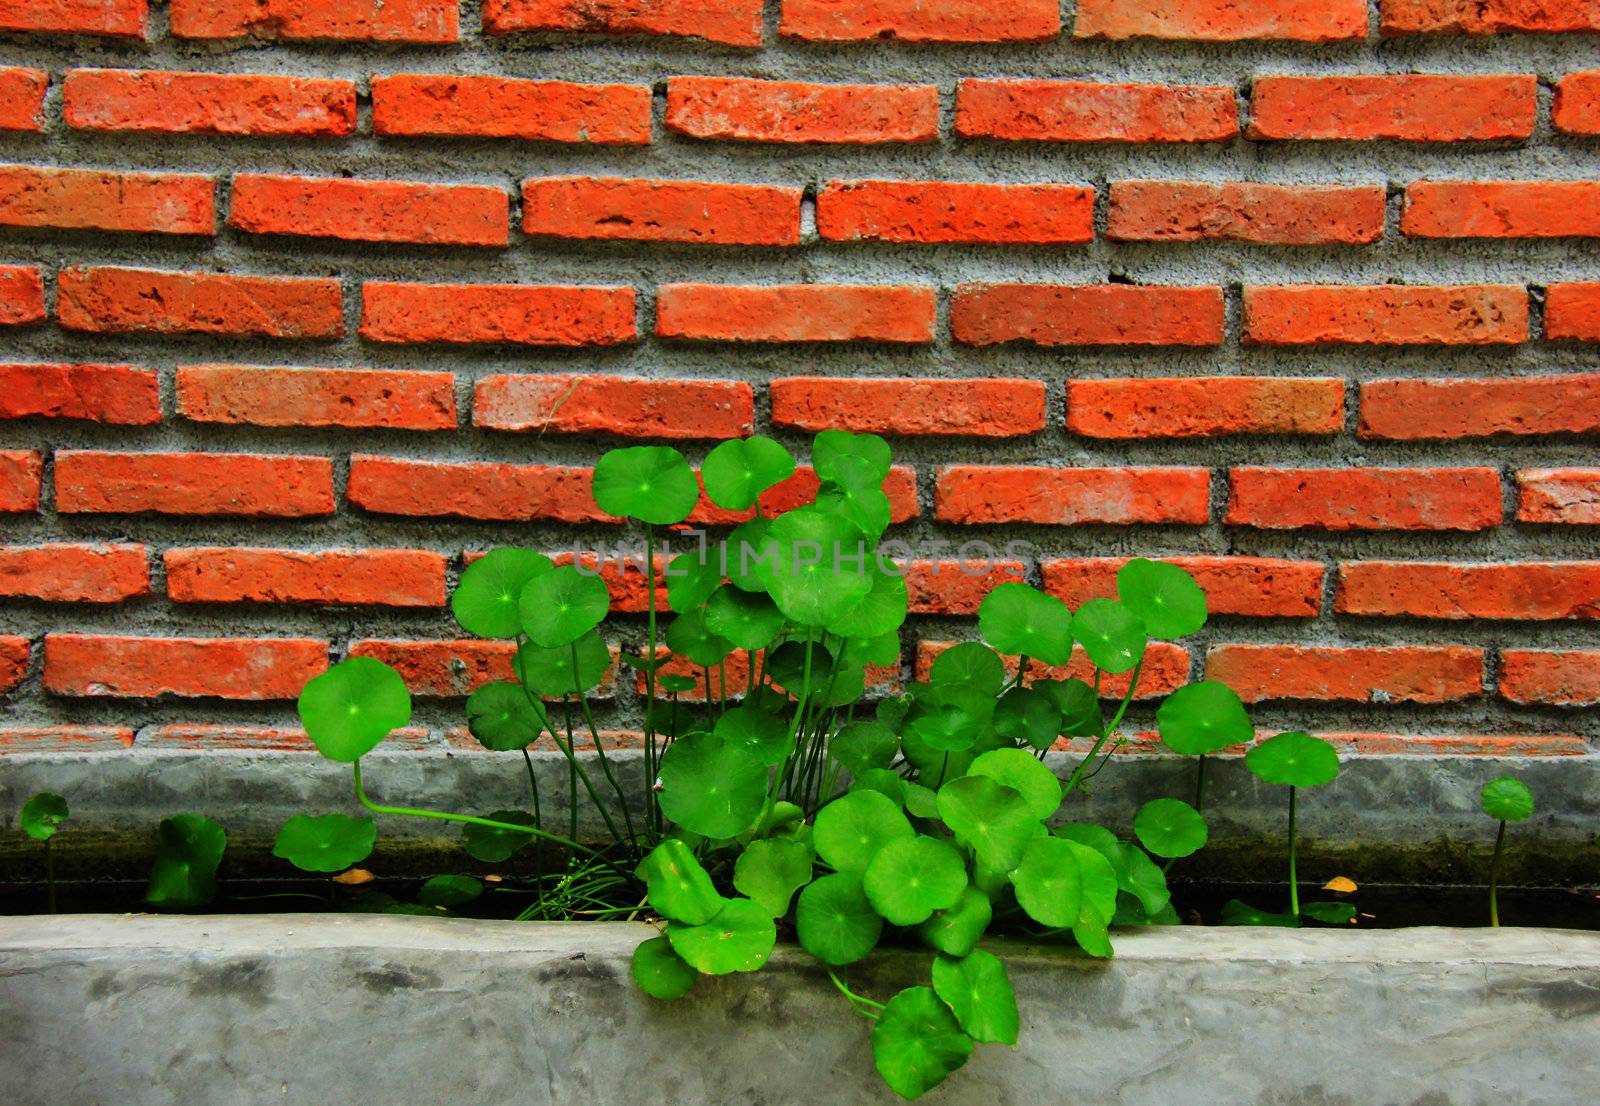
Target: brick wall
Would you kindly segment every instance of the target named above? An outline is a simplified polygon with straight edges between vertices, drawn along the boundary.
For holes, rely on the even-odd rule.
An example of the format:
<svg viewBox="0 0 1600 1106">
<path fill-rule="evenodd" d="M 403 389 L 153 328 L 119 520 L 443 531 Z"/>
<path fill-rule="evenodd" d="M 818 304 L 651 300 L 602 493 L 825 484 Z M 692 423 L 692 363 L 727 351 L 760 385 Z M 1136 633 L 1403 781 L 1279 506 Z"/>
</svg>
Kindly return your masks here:
<svg viewBox="0 0 1600 1106">
<path fill-rule="evenodd" d="M 1600 458 L 1600 162 L 1599 8 L 1586 0 L 1263 0 L 781 0 L 340 0 L 8 0 L 0 30 L 0 751 L 296 746 L 291 701 L 304 681 L 344 654 L 377 655 L 405 670 L 423 704 L 409 744 L 439 746 L 470 687 L 510 671 L 504 646 L 458 642 L 444 602 L 466 557 L 512 541 L 553 550 L 620 538 L 586 494 L 595 456 L 620 440 L 672 440 L 698 458 L 712 439 L 758 431 L 798 446 L 826 426 L 892 437 L 895 537 L 916 547 L 904 665 L 872 676 L 889 688 L 964 635 L 987 587 L 1020 576 L 1075 603 L 1107 592 L 1128 555 L 1178 558 L 1208 589 L 1216 616 L 1198 646 L 1153 648 L 1151 693 L 1207 673 L 1235 685 L 1267 726 L 1307 725 L 1365 753 L 1574 755 L 1600 735 Z M 967 540 L 1032 545 L 975 580 L 955 567 Z M 641 625 L 642 579 L 609 573 L 628 634 Z M 634 687 L 607 681 L 607 723 L 625 729 L 638 715 Z"/>
</svg>

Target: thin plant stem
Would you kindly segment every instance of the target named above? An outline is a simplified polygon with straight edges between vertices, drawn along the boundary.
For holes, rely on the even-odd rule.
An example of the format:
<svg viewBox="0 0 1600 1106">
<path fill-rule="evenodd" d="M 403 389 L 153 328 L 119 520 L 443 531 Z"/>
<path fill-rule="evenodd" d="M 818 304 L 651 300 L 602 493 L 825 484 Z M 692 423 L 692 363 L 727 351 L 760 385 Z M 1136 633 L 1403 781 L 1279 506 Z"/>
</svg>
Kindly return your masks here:
<svg viewBox="0 0 1600 1106">
<path fill-rule="evenodd" d="M 1203 753 L 1198 756 L 1196 779 L 1195 800 L 1194 805 L 1197 812 L 1203 812 L 1204 808 L 1206 757 Z"/>
<path fill-rule="evenodd" d="M 1300 916 L 1297 875 L 1296 822 L 1297 788 L 1291 786 L 1289 792 L 1289 875 L 1291 910 L 1292 916 L 1298 920 Z"/>
<path fill-rule="evenodd" d="M 1109 738 L 1116 730 L 1127 710 L 1136 691 L 1142 670 L 1143 659 L 1134 667 L 1128 689 L 1110 723 L 1105 726 L 1087 756 L 1078 764 L 1063 790 L 1063 797 L 1072 793 L 1081 782 L 1086 770 Z M 1100 670 L 1096 669 L 1095 688 L 1097 701 L 1100 682 Z"/>
<path fill-rule="evenodd" d="M 645 718 L 647 769 L 646 794 L 648 822 L 653 822 L 657 833 L 662 829 L 662 820 L 653 787 L 657 773 L 656 766 L 658 759 L 654 722 L 656 645 L 657 641 L 657 589 L 654 559 L 653 526 L 647 523 L 645 527 L 645 544 L 648 599 L 647 614 L 646 689 L 647 693 Z"/>
<path fill-rule="evenodd" d="M 48 912 L 52 915 L 57 914 L 57 891 L 54 866 L 53 841 L 47 837 L 44 843 L 47 878 L 47 902 Z"/>
<path fill-rule="evenodd" d="M 1011 688 L 1021 687 L 1029 665 L 1030 658 L 1025 655 L 1020 655 L 1017 674 L 1009 686 Z"/>
<path fill-rule="evenodd" d="M 524 695 L 534 707 L 539 716 L 544 719 L 546 729 L 559 749 L 568 760 L 569 768 L 569 836 L 577 838 L 577 785 L 580 778 L 592 801 L 601 814 L 614 841 L 621 842 L 623 838 L 587 773 L 582 767 L 573 751 L 573 729 L 570 697 L 564 697 L 567 736 L 565 743 L 549 718 L 543 704 L 526 685 L 522 685 Z"/>
<path fill-rule="evenodd" d="M 535 825 L 542 827 L 542 814 L 537 777 L 528 747 L 522 750 L 527 773 L 532 801 L 532 813 Z M 535 877 L 538 889 L 539 904 L 542 909 L 544 899 L 543 884 L 543 872 L 544 858 L 542 852 L 535 849 Z"/>
<path fill-rule="evenodd" d="M 604 745 L 586 696 L 579 694 L 577 698 L 586 721 L 603 773 L 619 800 L 630 845 L 637 850 L 638 840 L 633 823 L 626 793 L 616 777 L 605 752 Z M 571 644 L 574 668 L 576 672 L 578 658 L 576 641 Z"/>
<path fill-rule="evenodd" d="M 1499 824 L 1491 866 L 1489 890 L 1490 927 L 1500 927 L 1497 896 L 1499 871 L 1502 858 L 1507 823 L 1502 820 Z"/>
<path fill-rule="evenodd" d="M 725 656 L 719 664 L 719 680 L 720 702 L 721 709 L 725 712 L 727 709 L 727 662 Z"/>
<path fill-rule="evenodd" d="M 880 1012 L 886 1009 L 885 1005 L 852 992 L 832 967 L 825 966 L 826 973 L 835 986 L 851 1005 L 854 1010 L 870 1020 L 876 1020 L 881 1016 Z"/>
</svg>

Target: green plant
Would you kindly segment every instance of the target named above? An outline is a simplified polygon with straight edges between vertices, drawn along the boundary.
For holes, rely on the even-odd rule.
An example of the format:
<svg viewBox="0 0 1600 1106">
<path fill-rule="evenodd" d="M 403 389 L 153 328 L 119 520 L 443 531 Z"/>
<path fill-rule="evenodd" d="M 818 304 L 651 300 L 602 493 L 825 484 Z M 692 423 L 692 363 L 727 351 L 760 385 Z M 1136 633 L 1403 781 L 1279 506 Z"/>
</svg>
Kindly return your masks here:
<svg viewBox="0 0 1600 1106">
<path fill-rule="evenodd" d="M 192 909 L 209 903 L 215 895 L 217 871 L 227 844 L 227 835 L 223 828 L 211 819 L 196 814 L 180 814 L 164 820 L 159 824 L 157 851 L 145 899 L 147 904 L 158 910 L 181 910 Z"/>
<path fill-rule="evenodd" d="M 1489 888 L 1489 903 L 1490 925 L 1496 927 L 1500 926 L 1498 907 L 1498 884 L 1507 826 L 1509 822 L 1520 822 L 1530 817 L 1534 809 L 1534 799 L 1529 787 L 1513 777 L 1500 777 L 1486 783 L 1481 791 L 1481 803 L 1484 813 L 1499 822 L 1491 865 Z"/>
<path fill-rule="evenodd" d="M 69 815 L 68 805 L 62 796 L 48 792 L 41 792 L 32 796 L 24 805 L 19 816 L 20 827 L 29 838 L 43 842 L 46 864 L 48 911 L 52 914 L 57 913 L 57 893 L 54 868 L 53 839 Z"/>
</svg>

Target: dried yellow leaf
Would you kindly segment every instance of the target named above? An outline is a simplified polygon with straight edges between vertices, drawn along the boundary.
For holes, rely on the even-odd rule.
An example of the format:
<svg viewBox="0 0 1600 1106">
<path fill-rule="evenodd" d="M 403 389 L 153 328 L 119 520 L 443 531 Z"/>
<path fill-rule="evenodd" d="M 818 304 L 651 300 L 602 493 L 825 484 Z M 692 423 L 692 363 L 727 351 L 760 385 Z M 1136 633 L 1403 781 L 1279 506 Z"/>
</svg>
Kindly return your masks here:
<svg viewBox="0 0 1600 1106">
<path fill-rule="evenodd" d="M 1329 881 L 1323 886 L 1323 890 L 1339 893 L 1352 893 L 1358 890 L 1358 885 L 1352 880 L 1347 877 L 1339 876 Z"/>
<path fill-rule="evenodd" d="M 373 881 L 377 878 L 372 872 L 359 868 L 353 868 L 331 878 L 332 882 L 347 886 L 359 886 Z"/>
</svg>

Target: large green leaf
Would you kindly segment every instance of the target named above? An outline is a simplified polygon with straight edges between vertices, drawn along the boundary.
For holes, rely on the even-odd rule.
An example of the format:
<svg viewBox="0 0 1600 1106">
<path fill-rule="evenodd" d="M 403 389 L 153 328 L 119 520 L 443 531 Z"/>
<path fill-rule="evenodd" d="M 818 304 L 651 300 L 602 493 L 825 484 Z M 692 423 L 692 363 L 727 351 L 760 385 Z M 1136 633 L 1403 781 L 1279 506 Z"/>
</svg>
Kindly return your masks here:
<svg viewBox="0 0 1600 1106">
<path fill-rule="evenodd" d="M 593 497 L 601 510 L 612 515 L 634 518 L 650 524 L 669 525 L 684 521 L 699 503 L 699 481 L 681 453 L 669 447 L 641 446 L 613 450 L 602 456 L 593 474 Z"/>
<path fill-rule="evenodd" d="M 945 783 L 938 792 L 938 812 L 961 843 L 972 849 L 983 864 L 996 871 L 1009 871 L 1017 867 L 1029 843 L 1038 831 L 1039 819 L 1031 813 L 1026 798 L 1014 789 L 981 775 L 968 775 Z"/>
<path fill-rule="evenodd" d="M 769 594 L 788 618 L 805 626 L 827 626 L 861 602 L 872 588 L 870 565 L 873 555 L 862 531 L 846 520 L 812 507 L 790 511 L 774 521 L 769 532 L 773 545 L 771 561 L 763 566 Z"/>
<path fill-rule="evenodd" d="M 692 926 L 670 925 L 668 936 L 674 950 L 687 964 L 705 974 L 714 975 L 756 971 L 769 960 L 776 941 L 776 928 L 772 917 L 765 908 L 748 899 L 732 899 L 727 901 L 719 913 L 706 924 Z"/>
<path fill-rule="evenodd" d="M 1072 634 L 1096 666 L 1108 673 L 1117 674 L 1131 670 L 1143 657 L 1147 644 L 1147 631 L 1142 621 L 1119 601 L 1105 599 L 1091 599 L 1082 605 L 1072 618 Z"/>
<path fill-rule="evenodd" d="M 894 842 L 911 839 L 914 835 L 912 826 L 896 803 L 874 789 L 850 792 L 825 806 L 816 815 L 813 834 L 813 843 L 821 859 L 836 870 L 864 872 L 881 849 Z"/>
<path fill-rule="evenodd" d="M 1140 841 L 1151 853 L 1164 858 L 1179 858 L 1191 855 L 1206 844 L 1208 837 L 1208 827 L 1202 815 L 1191 805 L 1183 801 L 1169 798 L 1158 798 L 1147 802 L 1141 807 L 1134 820 L 1133 828 Z"/>
<path fill-rule="evenodd" d="M 811 846 L 799 841 L 779 839 L 764 839 L 752 842 L 740 856 L 736 864 L 733 881 L 735 889 L 759 904 L 776 918 L 785 915 L 795 891 L 810 882 L 813 872 L 813 851 Z"/>
<path fill-rule="evenodd" d="M 337 762 L 353 763 L 369 752 L 395 729 L 409 724 L 412 712 L 411 698 L 402 677 L 393 668 L 373 658 L 359 657 L 345 660 L 308 682 L 300 694 L 296 709 L 307 733 L 322 755 Z"/>
<path fill-rule="evenodd" d="M 934 911 L 947 909 L 958 901 L 967 881 L 965 866 L 960 855 L 946 841 L 924 836 L 898 839 L 880 849 L 867 867 L 863 880 L 863 887 L 875 910 L 891 923 L 904 926 L 917 925 L 931 917 Z"/>
<path fill-rule="evenodd" d="M 918 934 L 928 945 L 950 956 L 961 957 L 970 954 L 984 934 L 992 918 L 992 906 L 988 897 L 977 887 L 969 884 L 955 905 L 942 911 L 938 911 L 918 928 Z"/>
<path fill-rule="evenodd" d="M 899 738 L 889 727 L 879 722 L 858 722 L 846 726 L 829 742 L 829 751 L 856 778 L 873 768 L 888 768 L 899 748 Z"/>
<path fill-rule="evenodd" d="M 1239 696 L 1230 688 L 1218 681 L 1205 681 L 1183 687 L 1170 695 L 1158 709 L 1157 719 L 1161 740 L 1175 752 L 1187 755 L 1207 755 L 1254 739 L 1254 727 Z"/>
<path fill-rule="evenodd" d="M 979 642 L 965 642 L 947 648 L 937 655 L 929 669 L 929 682 L 937 687 L 965 685 L 987 696 L 997 695 L 1007 681 L 1003 659 L 995 650 Z"/>
<path fill-rule="evenodd" d="M 1072 614 L 1063 602 L 1026 584 L 1010 582 L 996 586 L 981 603 L 979 611 L 979 628 L 983 639 L 1002 653 L 1027 656 L 1048 665 L 1064 665 L 1069 660 L 1072 646 Z"/>
<path fill-rule="evenodd" d="M 1105 724 L 1099 702 L 1092 687 L 1081 679 L 1036 681 L 1032 687 L 1048 697 L 1061 715 L 1059 733 L 1065 736 L 1100 736 Z"/>
<path fill-rule="evenodd" d="M 582 694 L 597 685 L 611 666 L 610 651 L 597 631 L 591 631 L 573 644 L 550 648 L 543 648 L 527 643 L 519 648 L 514 661 L 514 670 L 518 680 L 538 695 L 552 697 Z"/>
<path fill-rule="evenodd" d="M 709 667 L 718 665 L 734 648 L 733 643 L 711 631 L 707 623 L 706 612 L 704 608 L 678 615 L 666 629 L 666 643 L 673 652 L 685 657 L 698 666 Z"/>
<path fill-rule="evenodd" d="M 1489 817 L 1505 822 L 1521 822 L 1532 815 L 1534 808 L 1534 798 L 1529 788 L 1517 778 L 1507 776 L 1497 778 L 1486 783 L 1481 790 L 1481 807 Z"/>
<path fill-rule="evenodd" d="M 793 750 L 788 719 L 750 704 L 730 709 L 720 716 L 714 726 L 713 733 L 732 744 L 745 748 L 764 765 L 773 766 L 782 763 Z"/>
<path fill-rule="evenodd" d="M 523 687 L 515 683 L 497 682 L 481 686 L 469 696 L 465 708 L 469 731 L 487 749 L 494 751 L 516 751 L 526 748 L 538 738 L 545 727 L 546 717 L 542 705 L 537 706 Z"/>
<path fill-rule="evenodd" d="M 932 970 L 934 991 L 949 1007 L 963 1030 L 977 1041 L 1016 1045 L 1019 1028 L 1019 1012 L 1014 991 L 1003 963 L 991 953 L 977 950 L 960 959 L 942 955 L 935 958 Z"/>
<path fill-rule="evenodd" d="M 1023 742 L 1036 749 L 1047 750 L 1053 746 L 1060 730 L 1063 719 L 1052 698 L 1042 691 L 1024 687 L 1015 687 L 1005 692 L 997 702 L 993 717 L 993 724 L 998 735 L 1009 740 Z"/>
<path fill-rule="evenodd" d="M 274 842 L 273 855 L 286 860 L 303 871 L 323 873 L 342 871 L 370 856 L 378 834 L 372 817 L 352 817 L 339 813 L 320 816 L 298 815 L 290 818 L 280 830 Z"/>
<path fill-rule="evenodd" d="M 530 834 L 469 823 L 463 826 L 464 847 L 469 856 L 484 863 L 500 864 L 533 842 L 535 838 Z M 490 821 L 533 827 L 537 823 L 528 811 L 501 809 L 482 816 Z"/>
<path fill-rule="evenodd" d="M 1034 818 L 1042 821 L 1056 814 L 1061 804 L 1062 786 L 1055 773 L 1034 756 L 1024 750 L 1001 748 L 984 753 L 975 759 L 968 771 L 970 776 L 985 776 L 1019 792 L 1026 801 L 1029 812 Z"/>
<path fill-rule="evenodd" d="M 555 566 L 548 556 L 528 550 L 513 548 L 494 549 L 466 567 L 451 600 L 452 612 L 463 629 L 479 637 L 499 639 L 512 638 L 521 632 L 520 599 L 524 588 L 531 580 L 552 570 Z"/>
<path fill-rule="evenodd" d="M 609 610 L 611 597 L 605 584 L 599 577 L 583 574 L 575 565 L 563 565 L 536 577 L 525 586 L 520 600 L 521 625 L 530 642 L 537 646 L 549 648 L 569 645 L 602 623 Z"/>
<path fill-rule="evenodd" d="M 726 901 L 715 889 L 710 878 L 685 842 L 675 837 L 664 838 L 638 865 L 635 874 L 646 881 L 648 902 L 660 913 L 671 920 L 689 925 L 699 925 L 708 922 L 720 912 Z"/>
<path fill-rule="evenodd" d="M 683 997 L 691 990 L 699 976 L 673 949 L 670 940 L 664 935 L 642 942 L 635 950 L 632 957 L 632 974 L 640 989 L 653 998 L 669 1001 Z"/>
<path fill-rule="evenodd" d="M 681 827 L 714 840 L 736 837 L 756 822 L 765 803 L 768 769 L 751 751 L 713 734 L 699 733 L 677 739 L 666 751 L 661 760 L 659 802 L 664 813 Z"/>
<path fill-rule="evenodd" d="M 874 1027 L 872 1043 L 876 1067 L 888 1086 L 904 1098 L 914 1100 L 941 1083 L 952 1073 L 965 1064 L 973 1049 L 973 1039 L 963 1030 L 950 1010 L 931 987 L 912 987 L 901 991 L 890 1000 Z"/>
<path fill-rule="evenodd" d="M 773 519 L 762 517 L 747 521 L 734 529 L 725 542 L 720 566 L 731 583 L 743 591 L 764 593 L 768 590 L 766 568 L 776 556 L 776 547 L 770 535 Z"/>
<path fill-rule="evenodd" d="M 672 611 L 681 614 L 698 609 L 720 585 L 724 575 L 719 547 L 705 545 L 700 548 L 674 556 L 668 563 L 665 575 L 669 606 Z"/>
<path fill-rule="evenodd" d="M 34 794 L 24 805 L 19 816 L 19 825 L 26 835 L 34 840 L 45 841 L 55 836 L 60 826 L 69 816 L 68 804 L 62 796 L 48 791 Z"/>
<path fill-rule="evenodd" d="M 1179 638 L 1198 632 L 1207 622 L 1207 606 L 1205 593 L 1189 573 L 1175 565 L 1138 558 L 1128 562 L 1119 571 L 1117 578 L 1118 595 L 1123 604 L 1143 622 L 1150 636 L 1165 639 Z"/>
<path fill-rule="evenodd" d="M 905 579 L 902 575 L 884 572 L 881 567 L 875 565 L 870 573 L 870 589 L 862 600 L 841 616 L 831 621 L 827 627 L 828 633 L 849 638 L 879 638 L 896 632 L 905 621 L 908 609 L 908 591 Z"/>
<path fill-rule="evenodd" d="M 159 824 L 157 848 L 149 884 L 144 902 L 156 910 L 183 910 L 205 905 L 215 896 L 216 872 L 226 848 L 227 836 L 223 828 L 212 820 L 201 815 L 181 814 L 164 820 Z"/>
<path fill-rule="evenodd" d="M 1302 788 L 1319 786 L 1331 782 L 1338 776 L 1340 768 L 1337 752 L 1330 743 L 1302 732 L 1288 732 L 1270 738 L 1248 752 L 1245 767 L 1267 783 Z"/>
<path fill-rule="evenodd" d="M 730 585 L 724 585 L 709 597 L 705 609 L 705 627 L 713 634 L 729 642 L 737 648 L 753 651 L 763 649 L 776 639 L 784 625 L 784 615 L 766 594 L 746 592 Z"/>
<path fill-rule="evenodd" d="M 891 448 L 883 438 L 872 434 L 856 434 L 835 430 L 824 430 L 815 436 L 812 453 L 813 467 L 819 479 L 840 482 L 850 479 L 857 468 L 863 466 L 880 483 L 890 472 L 892 456 Z"/>
<path fill-rule="evenodd" d="M 801 945 L 809 953 L 826 964 L 841 966 L 853 963 L 865 957 L 876 945 L 883 929 L 883 919 L 873 908 L 864 891 L 860 874 L 855 872 L 839 872 L 818 878 L 801 892 L 796 908 L 796 932 Z"/>
<path fill-rule="evenodd" d="M 701 473 L 707 495 L 718 507 L 739 511 L 753 507 L 762 493 L 791 476 L 796 468 L 795 460 L 786 448 L 772 439 L 757 435 L 749 438 L 724 441 L 709 452 L 702 466 Z"/>
<path fill-rule="evenodd" d="M 868 461 L 853 455 L 838 458 L 834 477 L 821 481 L 815 500 L 816 508 L 843 517 L 875 540 L 880 536 L 892 520 L 892 504 L 882 488 L 883 479 Z"/>
<path fill-rule="evenodd" d="M 918 694 L 912 710 L 907 718 L 902 736 L 906 743 L 908 758 L 913 740 L 921 741 L 935 750 L 956 751 L 971 749 L 982 738 L 989 734 L 996 703 L 993 695 L 969 683 L 955 683 L 932 687 Z"/>
<path fill-rule="evenodd" d="M 1010 874 L 1018 902 L 1029 916 L 1041 924 L 1054 928 L 1070 927 L 1077 923 L 1083 902 L 1083 882 L 1078 850 L 1089 848 L 1059 837 L 1049 836 L 1034 838 L 1024 854 L 1022 863 Z"/>
</svg>

